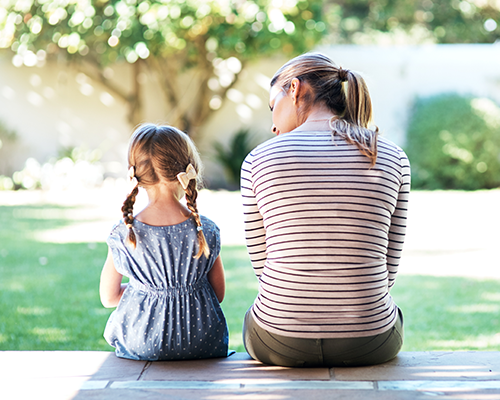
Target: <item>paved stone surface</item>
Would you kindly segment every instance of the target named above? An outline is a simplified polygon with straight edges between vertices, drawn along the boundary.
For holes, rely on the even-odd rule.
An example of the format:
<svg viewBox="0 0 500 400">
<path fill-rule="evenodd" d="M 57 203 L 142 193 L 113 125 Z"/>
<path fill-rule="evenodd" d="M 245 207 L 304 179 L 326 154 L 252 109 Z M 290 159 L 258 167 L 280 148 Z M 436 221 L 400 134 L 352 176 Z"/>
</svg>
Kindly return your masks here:
<svg viewBox="0 0 500 400">
<path fill-rule="evenodd" d="M 168 380 L 172 381 L 195 380 L 210 380 L 210 381 L 242 379 L 259 380 L 272 378 L 274 380 L 284 379 L 291 380 L 330 380 L 330 374 L 328 368 L 316 368 L 304 369 L 288 368 L 264 365 L 252 359 L 246 353 L 237 353 L 228 358 L 212 360 L 208 363 L 204 360 L 150 363 L 141 377 L 142 380 Z M 200 371 L 203 371 L 202 376 L 200 376 Z"/>
<path fill-rule="evenodd" d="M 412 352 L 402 353 L 393 361 L 377 366 L 357 368 L 323 368 L 307 369 L 266 366 L 252 360 L 245 353 L 238 353 L 228 358 L 191 361 L 153 362 L 135 361 L 120 359 L 110 352 L 0 352 L 0 395 L 2 399 L 48 399 L 52 400 L 87 399 L 186 399 L 226 400 L 235 399 L 273 400 L 304 399 L 310 400 L 337 399 L 356 400 L 429 399 L 500 400 L 500 352 Z"/>
<path fill-rule="evenodd" d="M 403 352 L 393 360 L 381 365 L 369 367 L 355 368 L 335 368 L 332 373 L 334 378 L 340 380 L 368 380 L 372 381 L 389 380 L 414 380 L 451 381 L 455 380 L 466 381 L 500 381 L 500 352 L 474 352 L 470 351 L 448 352 L 439 352 Z"/>
</svg>

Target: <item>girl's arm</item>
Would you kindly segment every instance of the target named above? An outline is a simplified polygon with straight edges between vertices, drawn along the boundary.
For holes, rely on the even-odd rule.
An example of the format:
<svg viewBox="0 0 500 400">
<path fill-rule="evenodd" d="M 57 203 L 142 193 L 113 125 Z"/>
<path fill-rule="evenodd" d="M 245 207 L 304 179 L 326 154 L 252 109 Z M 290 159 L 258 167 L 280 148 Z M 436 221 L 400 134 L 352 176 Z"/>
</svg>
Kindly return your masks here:
<svg viewBox="0 0 500 400">
<path fill-rule="evenodd" d="M 208 273 L 208 278 L 209 282 L 213 288 L 220 304 L 223 300 L 225 295 L 225 278 L 223 265 L 222 260 L 220 254 L 215 261 L 211 269 Z"/>
<path fill-rule="evenodd" d="M 109 308 L 116 307 L 120 300 L 127 285 L 128 284 L 122 284 L 122 275 L 116 271 L 113 260 L 111 249 L 108 249 L 108 255 L 101 274 L 100 283 L 100 299 L 104 307 Z"/>
</svg>

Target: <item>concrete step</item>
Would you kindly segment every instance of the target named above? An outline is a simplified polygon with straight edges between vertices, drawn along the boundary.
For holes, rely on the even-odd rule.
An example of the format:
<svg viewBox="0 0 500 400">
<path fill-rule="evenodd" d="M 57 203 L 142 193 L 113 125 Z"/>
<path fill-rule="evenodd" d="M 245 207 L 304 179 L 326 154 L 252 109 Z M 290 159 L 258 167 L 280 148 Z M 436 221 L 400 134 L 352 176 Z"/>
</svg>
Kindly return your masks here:
<svg viewBox="0 0 500 400">
<path fill-rule="evenodd" d="M 500 399 L 500 352 L 403 352 L 390 362 L 377 366 L 354 368 L 287 368 L 264 365 L 251 359 L 246 353 L 237 353 L 227 358 L 202 360 L 161 362 L 149 362 L 120 359 L 109 352 L 61 351 L 0 351 L 0 399 L 121 399 L 185 399 L 228 400 L 233 398 L 267 400 L 304 399 L 310 400 L 319 399 L 458 399 L 485 400 Z"/>
</svg>

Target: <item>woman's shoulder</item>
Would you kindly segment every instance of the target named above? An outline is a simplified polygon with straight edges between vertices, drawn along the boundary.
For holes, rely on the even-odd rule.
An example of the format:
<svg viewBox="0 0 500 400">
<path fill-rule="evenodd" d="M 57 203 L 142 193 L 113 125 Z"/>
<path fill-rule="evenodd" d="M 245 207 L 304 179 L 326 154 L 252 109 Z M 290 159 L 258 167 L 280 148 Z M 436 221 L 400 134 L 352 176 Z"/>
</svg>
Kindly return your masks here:
<svg viewBox="0 0 500 400">
<path fill-rule="evenodd" d="M 288 132 L 290 133 L 281 134 L 277 136 L 271 138 L 258 145 L 248 154 L 247 158 L 251 157 L 255 158 L 260 156 L 265 155 L 271 152 L 275 152 L 279 147 L 288 145 L 292 141 L 294 142 L 308 139 L 307 134 L 304 134 L 304 132 Z"/>
<path fill-rule="evenodd" d="M 384 152 L 396 154 L 400 157 L 402 156 L 406 156 L 404 150 L 393 142 L 387 138 L 379 135 L 378 140 L 378 152 Z"/>
</svg>

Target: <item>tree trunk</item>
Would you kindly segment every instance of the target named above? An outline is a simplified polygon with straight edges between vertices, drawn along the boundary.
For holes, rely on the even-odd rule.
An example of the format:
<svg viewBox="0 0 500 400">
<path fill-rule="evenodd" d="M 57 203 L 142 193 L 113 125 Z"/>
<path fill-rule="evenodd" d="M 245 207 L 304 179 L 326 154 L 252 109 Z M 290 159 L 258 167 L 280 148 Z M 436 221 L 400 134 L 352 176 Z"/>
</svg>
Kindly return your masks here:
<svg viewBox="0 0 500 400">
<path fill-rule="evenodd" d="M 142 60 L 137 60 L 132 66 L 132 92 L 129 98 L 128 104 L 129 110 L 128 119 L 130 124 L 135 127 L 140 123 L 145 121 L 143 120 L 143 116 L 142 89 L 140 81 L 140 76 L 141 70 Z"/>
</svg>

